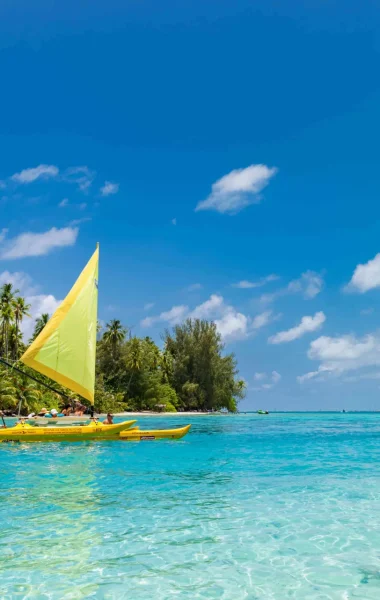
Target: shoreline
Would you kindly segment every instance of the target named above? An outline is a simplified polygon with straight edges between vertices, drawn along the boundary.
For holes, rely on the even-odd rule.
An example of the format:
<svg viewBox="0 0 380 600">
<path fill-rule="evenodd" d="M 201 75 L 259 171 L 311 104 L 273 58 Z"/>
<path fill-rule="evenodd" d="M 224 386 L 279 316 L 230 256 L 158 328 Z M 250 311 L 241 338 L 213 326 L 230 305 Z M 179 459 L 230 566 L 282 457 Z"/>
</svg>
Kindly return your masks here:
<svg viewBox="0 0 380 600">
<path fill-rule="evenodd" d="M 186 412 L 167 412 L 145 411 L 139 412 L 135 411 L 129 412 L 113 413 L 115 417 L 126 416 L 166 416 L 171 416 L 175 417 L 184 416 L 223 416 L 223 413 L 194 412 L 190 411 Z"/>
</svg>

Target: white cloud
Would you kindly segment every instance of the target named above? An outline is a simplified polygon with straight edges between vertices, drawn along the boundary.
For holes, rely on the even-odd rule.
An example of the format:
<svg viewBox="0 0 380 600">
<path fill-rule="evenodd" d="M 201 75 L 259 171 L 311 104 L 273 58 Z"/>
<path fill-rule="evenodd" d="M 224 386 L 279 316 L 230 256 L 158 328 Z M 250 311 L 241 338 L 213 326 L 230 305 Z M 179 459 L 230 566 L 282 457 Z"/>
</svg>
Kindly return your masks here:
<svg viewBox="0 0 380 600">
<path fill-rule="evenodd" d="M 0 243 L 4 241 L 8 232 L 8 229 L 7 228 L 3 228 L 0 232 Z"/>
<path fill-rule="evenodd" d="M 252 329 L 257 329 L 261 328 L 266 325 L 271 321 L 272 313 L 271 309 L 270 311 L 265 311 L 255 316 L 252 321 Z"/>
<path fill-rule="evenodd" d="M 153 308 L 154 307 L 154 303 L 146 303 L 144 306 L 144 310 L 147 311 Z"/>
<path fill-rule="evenodd" d="M 196 291 L 202 289 L 203 286 L 199 283 L 195 283 L 188 286 L 187 291 Z"/>
<path fill-rule="evenodd" d="M 255 381 L 261 381 L 270 378 L 270 382 L 263 383 L 259 386 L 256 386 L 250 389 L 257 392 L 271 390 L 283 377 L 275 370 L 271 372 L 270 376 L 267 373 L 255 373 L 254 376 Z"/>
<path fill-rule="evenodd" d="M 250 204 L 260 203 L 261 198 L 259 194 L 262 189 L 267 186 L 270 180 L 277 172 L 277 168 L 270 168 L 262 164 L 257 164 L 241 169 L 235 169 L 212 184 L 212 189 L 211 193 L 206 200 L 199 202 L 195 210 L 215 210 L 221 213 L 235 214 Z"/>
<path fill-rule="evenodd" d="M 45 255 L 57 247 L 71 246 L 75 244 L 78 233 L 78 228 L 66 227 L 61 229 L 53 228 L 43 233 L 34 233 L 28 232 L 6 241 L 0 249 L 0 259 L 14 259 L 26 257 Z"/>
<path fill-rule="evenodd" d="M 208 300 L 198 306 L 190 313 L 189 317 L 196 319 L 206 319 L 211 318 L 216 315 L 220 313 L 220 309 L 223 307 L 224 310 L 224 300 L 222 296 L 216 294 L 212 294 Z"/>
<path fill-rule="evenodd" d="M 306 316 L 302 317 L 300 324 L 288 330 L 279 332 L 268 339 L 269 344 L 278 344 L 293 341 L 301 337 L 306 333 L 315 331 L 321 327 L 324 322 L 325 322 L 326 318 L 323 312 L 318 312 L 313 316 Z"/>
<path fill-rule="evenodd" d="M 94 179 L 96 175 L 96 172 L 91 170 L 86 166 L 80 166 L 78 167 L 71 167 L 67 169 L 64 173 L 62 177 L 63 181 L 69 183 L 73 183 L 77 185 L 80 191 L 87 193 L 92 184 Z"/>
<path fill-rule="evenodd" d="M 271 294 L 263 294 L 260 298 L 261 303 L 270 303 L 283 296 L 301 293 L 305 299 L 312 299 L 320 293 L 324 284 L 323 275 L 309 270 L 302 274 L 300 278 L 291 281 L 286 287 L 282 288 Z"/>
<path fill-rule="evenodd" d="M 243 339 L 253 334 L 255 330 L 263 327 L 271 321 L 278 318 L 278 315 L 273 317 L 271 311 L 267 311 L 252 318 L 240 312 L 232 306 L 225 303 L 223 297 L 217 294 L 212 294 L 209 299 L 197 306 L 191 311 L 187 305 L 174 306 L 168 311 L 163 312 L 157 316 L 147 317 L 141 321 L 141 327 L 148 327 L 160 322 L 166 322 L 171 325 L 176 324 L 188 318 L 213 320 L 219 332 L 224 340 L 232 340 Z"/>
<path fill-rule="evenodd" d="M 21 325 L 21 329 L 25 342 L 30 338 L 34 328 L 34 321 L 44 313 L 48 313 L 51 317 L 62 301 L 56 300 L 53 295 L 38 294 L 38 286 L 34 284 L 32 278 L 27 274 L 23 272 L 13 272 L 5 271 L 0 274 L 0 286 L 6 283 L 12 283 L 13 287 L 19 290 L 19 293 L 25 297 L 26 303 L 32 305 L 29 311 L 31 318 L 25 317 Z"/>
<path fill-rule="evenodd" d="M 17 183 L 24 184 L 32 183 L 38 179 L 45 179 L 57 177 L 59 173 L 58 167 L 51 165 L 42 164 L 34 168 L 30 168 L 22 170 L 22 171 L 11 176 L 12 180 Z"/>
<path fill-rule="evenodd" d="M 375 380 L 380 379 L 380 372 L 376 371 L 372 372 L 366 373 L 345 377 L 344 380 L 345 382 L 350 383 L 357 382 L 363 380 Z"/>
<path fill-rule="evenodd" d="M 263 286 L 270 282 L 278 280 L 279 278 L 277 275 L 273 274 L 266 276 L 255 282 L 252 282 L 247 280 L 243 280 L 237 283 L 231 285 L 234 287 L 242 289 L 249 289 L 258 288 Z"/>
<path fill-rule="evenodd" d="M 344 289 L 348 292 L 355 292 L 364 293 L 372 289 L 380 287 L 380 252 L 373 259 L 364 264 L 357 265 L 355 269 L 352 277 L 348 285 Z"/>
<path fill-rule="evenodd" d="M 238 312 L 232 307 L 227 307 L 225 314 L 219 319 L 215 319 L 214 321 L 218 331 L 224 340 L 241 339 L 247 337 L 247 333 L 249 324 L 249 318 L 242 313 Z"/>
<path fill-rule="evenodd" d="M 174 306 L 169 310 L 163 312 L 157 316 L 147 317 L 141 321 L 141 327 L 149 327 L 156 323 L 161 322 L 166 322 L 172 326 L 177 324 L 181 322 L 185 318 L 188 313 L 188 306 L 182 305 Z"/>
<path fill-rule="evenodd" d="M 372 307 L 370 307 L 366 309 L 362 309 L 360 312 L 361 315 L 365 316 L 370 315 L 374 313 L 374 308 Z"/>
<path fill-rule="evenodd" d="M 177 219 L 175 218 L 174 217 L 171 221 L 172 225 L 176 226 L 177 224 Z"/>
<path fill-rule="evenodd" d="M 0 286 L 7 283 L 11 283 L 15 289 L 19 290 L 20 294 L 33 294 L 36 290 L 36 286 L 32 285 L 32 281 L 31 277 L 27 274 L 23 272 L 15 272 L 3 271 L 0 275 Z"/>
<path fill-rule="evenodd" d="M 30 338 L 34 329 L 35 319 L 39 318 L 44 313 L 48 313 L 50 318 L 62 301 L 57 299 L 52 295 L 41 295 L 26 296 L 26 302 L 31 305 L 30 313 L 32 318 L 26 318 L 22 321 L 21 330 L 26 341 Z"/>
<path fill-rule="evenodd" d="M 68 202 L 68 198 L 65 198 L 57 205 L 62 208 L 63 207 L 67 206 L 69 201 Z"/>
<path fill-rule="evenodd" d="M 267 378 L 267 374 L 264 372 L 256 372 L 253 377 L 254 377 L 254 380 L 259 381 L 260 381 Z"/>
<path fill-rule="evenodd" d="M 119 191 L 119 184 L 108 181 L 105 181 L 104 185 L 100 188 L 100 194 L 103 196 L 107 196 L 115 194 Z"/>
<path fill-rule="evenodd" d="M 334 337 L 322 336 L 311 342 L 308 353 L 308 357 L 312 360 L 317 360 L 321 362 L 317 370 L 302 375 L 297 378 L 300 383 L 316 377 L 320 378 L 333 375 L 338 376 L 345 372 L 356 370 L 366 367 L 380 366 L 380 336 L 377 332 L 376 334 L 369 334 L 361 338 L 357 338 L 353 335 L 345 335 L 338 337 Z"/>
<path fill-rule="evenodd" d="M 92 217 L 81 217 L 83 218 L 75 219 L 69 222 L 69 225 L 72 227 L 79 225 L 86 222 L 92 221 Z"/>
</svg>

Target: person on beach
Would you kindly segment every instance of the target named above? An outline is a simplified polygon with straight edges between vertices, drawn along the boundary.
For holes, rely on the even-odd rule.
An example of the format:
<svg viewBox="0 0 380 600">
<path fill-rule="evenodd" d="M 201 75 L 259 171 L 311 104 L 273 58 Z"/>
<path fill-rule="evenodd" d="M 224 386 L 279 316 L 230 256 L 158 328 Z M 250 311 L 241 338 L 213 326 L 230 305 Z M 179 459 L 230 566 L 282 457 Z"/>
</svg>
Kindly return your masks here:
<svg viewBox="0 0 380 600">
<path fill-rule="evenodd" d="M 103 422 L 103 424 L 108 425 L 113 425 L 113 416 L 110 412 L 109 414 L 108 412 L 107 417 Z"/>
<path fill-rule="evenodd" d="M 83 407 L 79 401 L 76 401 L 74 415 L 77 416 L 83 416 L 83 414 L 85 409 L 84 405 Z"/>
</svg>

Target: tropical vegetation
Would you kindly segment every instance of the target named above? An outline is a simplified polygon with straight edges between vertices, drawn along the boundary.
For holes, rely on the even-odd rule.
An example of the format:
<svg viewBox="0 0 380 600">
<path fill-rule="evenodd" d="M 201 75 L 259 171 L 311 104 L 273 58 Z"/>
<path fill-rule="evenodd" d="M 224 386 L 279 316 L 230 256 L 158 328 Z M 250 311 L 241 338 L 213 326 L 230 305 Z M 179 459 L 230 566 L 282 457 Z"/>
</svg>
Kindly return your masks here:
<svg viewBox="0 0 380 600">
<path fill-rule="evenodd" d="M 164 333 L 161 349 L 150 337 L 140 338 L 132 335 L 130 330 L 122 325 L 121 320 L 113 319 L 103 328 L 98 325 L 95 401 L 95 408 L 98 412 L 135 410 L 180 411 L 194 410 L 209 411 L 224 409 L 233 412 L 237 410 L 237 402 L 244 396 L 245 388 L 243 380 L 239 380 L 236 360 L 233 354 L 225 354 L 222 340 L 214 323 L 192 318 Z M 0 357 L 12 366 L 8 367 L 0 362 L 0 410 L 15 411 L 21 400 L 22 413 L 39 410 L 42 406 L 52 407 L 64 404 L 61 394 L 74 399 L 72 392 L 18 362 L 27 346 L 22 338 L 21 325 L 24 319 L 30 318 L 30 307 L 9 282 L 0 287 Z M 49 314 L 42 314 L 35 321 L 33 334 L 29 344 L 38 336 L 49 320 Z M 17 369 L 35 377 L 37 381 L 32 380 Z M 57 391 L 48 390 L 43 384 L 49 385 Z"/>
</svg>

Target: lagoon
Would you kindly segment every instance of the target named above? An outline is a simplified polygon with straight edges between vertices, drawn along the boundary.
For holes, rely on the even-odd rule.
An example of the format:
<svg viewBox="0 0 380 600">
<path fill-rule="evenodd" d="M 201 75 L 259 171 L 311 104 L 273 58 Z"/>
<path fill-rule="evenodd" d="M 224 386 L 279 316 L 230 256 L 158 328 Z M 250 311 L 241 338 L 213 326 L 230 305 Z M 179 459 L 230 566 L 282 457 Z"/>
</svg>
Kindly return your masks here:
<svg viewBox="0 0 380 600">
<path fill-rule="evenodd" d="M 380 414 L 280 413 L 262 416 L 251 414 L 231 416 L 144 416 L 139 419 L 140 428 L 173 427 L 192 422 L 192 430 L 184 440 L 134 443 L 115 441 L 103 443 L 0 444 L 0 598 L 103 599 L 165 600 L 172 598 L 242 600 L 317 600 L 380 599 Z"/>
</svg>

